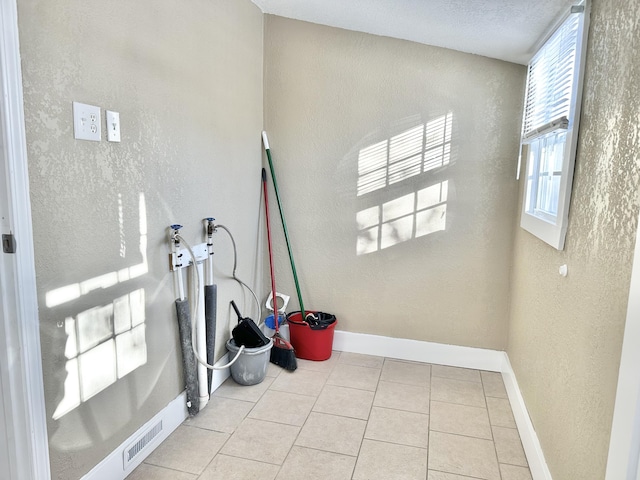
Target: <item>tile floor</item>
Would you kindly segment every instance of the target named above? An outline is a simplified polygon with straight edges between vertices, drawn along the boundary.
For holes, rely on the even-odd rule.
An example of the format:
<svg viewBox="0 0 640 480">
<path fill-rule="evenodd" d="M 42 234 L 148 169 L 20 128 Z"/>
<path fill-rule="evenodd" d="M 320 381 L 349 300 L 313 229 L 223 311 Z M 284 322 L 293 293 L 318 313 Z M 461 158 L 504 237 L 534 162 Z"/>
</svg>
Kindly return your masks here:
<svg viewBox="0 0 640 480">
<path fill-rule="evenodd" d="M 290 373 L 270 363 L 267 378 L 260 384 L 248 387 L 236 385 L 230 377 L 214 394 L 208 406 L 195 417 L 188 419 L 129 476 L 128 480 L 247 480 L 251 479 L 270 480 L 414 480 L 532 480 L 501 377 L 498 373 L 401 361 L 382 357 L 335 352 L 330 359 L 323 362 L 298 360 L 298 370 Z"/>
</svg>

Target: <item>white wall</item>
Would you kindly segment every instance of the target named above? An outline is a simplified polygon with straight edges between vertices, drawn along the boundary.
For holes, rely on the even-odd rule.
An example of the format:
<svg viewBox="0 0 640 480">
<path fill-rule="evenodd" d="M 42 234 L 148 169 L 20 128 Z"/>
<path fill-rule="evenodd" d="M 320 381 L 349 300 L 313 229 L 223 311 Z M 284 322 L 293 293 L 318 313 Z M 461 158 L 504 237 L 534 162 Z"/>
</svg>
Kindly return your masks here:
<svg viewBox="0 0 640 480">
<path fill-rule="evenodd" d="M 265 26 L 265 119 L 306 308 L 335 312 L 342 330 L 451 344 L 499 349 L 506 349 L 512 234 L 516 211 L 517 184 L 515 172 L 525 67 L 518 65 L 434 47 L 328 27 L 267 15 Z M 277 289 L 293 295 L 292 305 L 298 305 L 280 225 L 276 222 Z M 368 183 L 378 166 L 403 156 L 407 159 L 391 166 L 405 165 L 406 179 L 395 182 L 395 173 L 381 174 L 382 184 Z M 424 148 L 421 133 L 426 126 L 428 134 Z M 449 134 L 443 139 L 441 126 L 447 124 Z M 425 171 L 419 171 L 423 156 L 427 157 Z"/>
<path fill-rule="evenodd" d="M 259 239 L 262 108 L 263 15 L 249 0 L 225 1 L 195 0 L 186 8 L 183 2 L 101 2 L 20 0 L 19 21 L 24 83 L 26 121 L 45 390 L 52 478 L 80 478 L 184 389 L 171 275 L 168 266 L 168 225 L 183 223 L 185 237 L 191 244 L 203 241 L 201 219 L 212 216 L 230 228 L 236 239 L 240 256 L 237 275 L 260 289 L 263 256 Z M 74 100 L 121 112 L 122 143 L 103 142 L 74 141 L 71 111 Z M 215 236 L 219 332 L 218 358 L 224 349 L 229 299 L 234 298 L 248 310 L 251 306 L 235 282 L 228 279 L 232 265 L 231 242 L 222 231 Z M 131 318 L 134 323 L 123 332 L 110 330 L 115 319 Z M 123 366 L 136 366 L 130 373 Z"/>
<path fill-rule="evenodd" d="M 577 157 L 565 250 L 560 253 L 519 228 L 516 232 L 512 283 L 513 287 L 508 353 L 554 480 L 601 480 L 605 474 L 626 312 L 634 244 L 637 235 L 639 175 L 638 166 L 640 125 L 637 118 L 640 107 L 640 60 L 638 18 L 640 3 L 636 0 L 594 0 L 592 10 Z M 558 275 L 558 267 L 567 263 L 569 275 L 565 278 Z"/>
</svg>

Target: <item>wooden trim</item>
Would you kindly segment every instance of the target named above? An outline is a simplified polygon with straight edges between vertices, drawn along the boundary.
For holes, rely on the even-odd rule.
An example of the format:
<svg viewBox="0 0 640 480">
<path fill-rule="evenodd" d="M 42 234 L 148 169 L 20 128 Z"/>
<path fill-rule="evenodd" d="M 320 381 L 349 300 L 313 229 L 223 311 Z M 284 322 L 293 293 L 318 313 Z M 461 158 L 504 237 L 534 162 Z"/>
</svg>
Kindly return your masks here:
<svg viewBox="0 0 640 480">
<path fill-rule="evenodd" d="M 504 352 L 486 349 L 443 344 L 407 339 L 387 337 L 382 336 L 342 331 L 335 331 L 333 349 L 341 351 L 381 356 L 398 359 L 483 370 L 500 372 L 503 366 Z"/>
<path fill-rule="evenodd" d="M 8 226 L 17 239 L 17 251 L 14 255 L 1 253 L 0 274 L 2 281 L 2 310 L 0 318 L 4 332 L 0 357 L 3 397 L 7 433 L 11 439 L 12 459 L 9 475 L 10 479 L 45 480 L 50 478 L 49 458 L 41 358 L 33 244 L 23 105 L 23 98 L 16 0 L 0 0 L 0 86 L 4 101 L 0 110 L 1 115 L 2 155 L 0 166 L 4 171 L 0 178 L 5 180 L 2 190 L 6 192 L 0 202 L 6 209 L 6 218 L 2 225 L 3 229 Z"/>
</svg>

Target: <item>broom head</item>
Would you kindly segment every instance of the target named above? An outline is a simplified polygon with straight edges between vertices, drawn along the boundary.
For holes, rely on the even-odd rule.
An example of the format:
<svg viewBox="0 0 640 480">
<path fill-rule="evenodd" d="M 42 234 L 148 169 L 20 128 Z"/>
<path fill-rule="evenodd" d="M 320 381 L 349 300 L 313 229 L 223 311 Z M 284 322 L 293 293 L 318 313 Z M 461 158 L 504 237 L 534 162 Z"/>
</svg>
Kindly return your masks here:
<svg viewBox="0 0 640 480">
<path fill-rule="evenodd" d="M 293 346 L 278 334 L 273 336 L 273 347 L 271 348 L 270 359 L 271 362 L 287 370 L 292 371 L 297 370 L 297 363 Z"/>
</svg>

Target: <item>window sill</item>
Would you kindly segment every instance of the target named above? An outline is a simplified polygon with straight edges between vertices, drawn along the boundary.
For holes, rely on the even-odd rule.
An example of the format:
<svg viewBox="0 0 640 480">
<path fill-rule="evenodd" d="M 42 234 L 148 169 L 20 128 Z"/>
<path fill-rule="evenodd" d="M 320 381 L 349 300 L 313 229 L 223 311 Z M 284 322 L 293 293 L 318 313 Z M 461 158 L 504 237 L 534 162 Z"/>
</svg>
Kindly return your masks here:
<svg viewBox="0 0 640 480">
<path fill-rule="evenodd" d="M 553 247 L 558 250 L 563 250 L 565 242 L 568 220 L 566 219 L 562 220 L 559 225 L 550 222 L 530 214 L 523 211 L 521 215 L 521 219 L 520 226 L 527 231 Z"/>
</svg>

